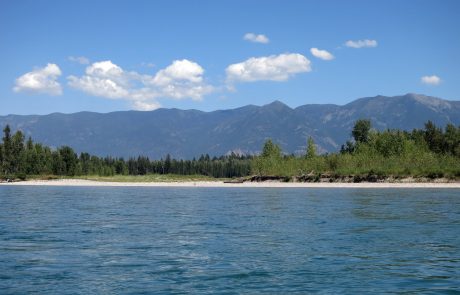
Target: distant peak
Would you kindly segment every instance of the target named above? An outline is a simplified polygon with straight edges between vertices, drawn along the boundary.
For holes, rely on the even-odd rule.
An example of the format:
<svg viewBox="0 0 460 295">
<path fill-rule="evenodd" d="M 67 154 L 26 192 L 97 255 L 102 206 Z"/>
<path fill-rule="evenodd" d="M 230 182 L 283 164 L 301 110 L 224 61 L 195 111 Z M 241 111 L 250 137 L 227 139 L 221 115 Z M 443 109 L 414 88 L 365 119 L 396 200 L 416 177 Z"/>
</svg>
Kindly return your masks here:
<svg viewBox="0 0 460 295">
<path fill-rule="evenodd" d="M 423 95 L 421 94 L 409 93 L 405 95 L 405 96 L 415 101 L 432 109 L 437 109 L 444 108 L 442 109 L 450 108 L 452 107 L 449 101 L 444 100 L 440 98 L 429 96 Z"/>
<path fill-rule="evenodd" d="M 408 93 L 403 96 L 414 99 L 425 98 L 429 97 L 427 96 L 422 94 L 412 93 Z"/>
<path fill-rule="evenodd" d="M 278 100 L 276 100 L 272 102 L 263 106 L 264 108 L 268 108 L 285 109 L 292 109 L 284 103 Z"/>
</svg>

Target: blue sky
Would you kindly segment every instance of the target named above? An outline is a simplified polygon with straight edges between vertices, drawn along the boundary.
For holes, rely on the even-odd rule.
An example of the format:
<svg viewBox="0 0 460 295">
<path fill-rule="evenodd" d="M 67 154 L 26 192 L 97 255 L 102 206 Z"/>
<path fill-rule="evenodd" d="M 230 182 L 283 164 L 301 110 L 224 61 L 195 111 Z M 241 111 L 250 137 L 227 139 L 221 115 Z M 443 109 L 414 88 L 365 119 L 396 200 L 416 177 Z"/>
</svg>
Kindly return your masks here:
<svg viewBox="0 0 460 295">
<path fill-rule="evenodd" d="M 233 108 L 249 104 L 263 105 L 277 99 L 293 107 L 310 103 L 325 103 L 344 104 L 361 97 L 380 95 L 390 96 L 414 92 L 455 100 L 460 100 L 460 59 L 457 55 L 460 51 L 460 1 L 398 1 L 194 1 L 33 1 L 0 1 L 0 115 L 88 111 L 106 112 L 132 109 L 149 110 L 159 107 L 208 110 Z"/>
</svg>

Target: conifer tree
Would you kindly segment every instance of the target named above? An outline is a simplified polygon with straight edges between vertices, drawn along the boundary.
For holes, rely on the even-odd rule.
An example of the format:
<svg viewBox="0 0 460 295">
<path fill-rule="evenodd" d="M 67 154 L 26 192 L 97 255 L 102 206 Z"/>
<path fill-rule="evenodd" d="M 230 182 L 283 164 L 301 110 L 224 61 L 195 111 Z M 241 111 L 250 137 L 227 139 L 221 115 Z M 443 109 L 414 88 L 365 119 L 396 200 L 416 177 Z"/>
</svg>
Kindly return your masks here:
<svg viewBox="0 0 460 295">
<path fill-rule="evenodd" d="M 307 148 L 306 157 L 307 159 L 311 159 L 315 157 L 316 155 L 316 146 L 312 137 L 310 136 L 307 141 Z"/>
<path fill-rule="evenodd" d="M 264 144 L 261 156 L 264 158 L 281 158 L 281 148 L 277 145 L 273 143 L 271 139 L 268 139 Z"/>
<path fill-rule="evenodd" d="M 7 126 L 3 129 L 4 134 L 3 139 L 3 154 L 1 166 L 4 175 L 7 175 L 11 173 L 12 152 L 11 133 L 11 131 L 9 125 L 5 125 Z"/>
</svg>

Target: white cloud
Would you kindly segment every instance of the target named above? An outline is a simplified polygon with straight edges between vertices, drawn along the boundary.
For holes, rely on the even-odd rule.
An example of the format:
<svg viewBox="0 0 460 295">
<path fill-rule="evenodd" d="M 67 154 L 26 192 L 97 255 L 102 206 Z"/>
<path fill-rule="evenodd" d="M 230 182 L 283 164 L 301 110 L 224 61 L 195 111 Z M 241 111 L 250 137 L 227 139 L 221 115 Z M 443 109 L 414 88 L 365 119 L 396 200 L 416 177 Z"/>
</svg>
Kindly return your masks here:
<svg viewBox="0 0 460 295">
<path fill-rule="evenodd" d="M 143 75 L 133 71 L 129 72 L 124 70 L 120 67 L 110 61 L 95 62 L 87 67 L 84 75 L 80 77 L 72 76 L 68 76 L 68 84 L 72 87 L 83 91 L 94 96 L 103 97 L 111 99 L 121 99 L 130 101 L 135 109 L 146 110 L 151 110 L 161 106 L 156 99 L 165 98 L 182 99 L 189 98 L 196 100 L 201 100 L 203 96 L 209 93 L 213 90 L 212 86 L 206 84 L 203 80 L 204 71 L 202 67 L 194 62 L 185 59 L 175 61 L 169 66 L 159 71 L 154 75 Z"/>
<path fill-rule="evenodd" d="M 74 88 L 79 89 L 83 91 L 92 95 L 114 99 L 121 98 L 129 98 L 130 96 L 129 91 L 114 81 L 109 79 L 102 79 L 97 77 L 85 76 L 80 78 L 73 76 L 69 76 L 68 78 L 70 86 Z"/>
<path fill-rule="evenodd" d="M 78 63 L 84 65 L 89 64 L 90 62 L 88 58 L 81 56 L 79 57 L 69 56 L 68 59 L 70 61 Z"/>
<path fill-rule="evenodd" d="M 46 67 L 36 69 L 23 75 L 16 79 L 14 88 L 12 89 L 16 92 L 44 93 L 52 95 L 62 95 L 62 88 L 60 84 L 57 80 L 60 75 L 62 74 L 60 68 L 55 64 L 48 63 Z"/>
<path fill-rule="evenodd" d="M 92 95 L 114 99 L 131 98 L 130 87 L 130 77 L 129 73 L 125 73 L 121 68 L 110 61 L 103 61 L 101 62 L 96 62 L 86 68 L 86 75 L 81 77 L 71 76 L 68 77 L 69 85 L 74 88 L 81 90 Z"/>
<path fill-rule="evenodd" d="M 378 44 L 376 40 L 372 40 L 366 39 L 364 40 L 358 40 L 354 41 L 352 40 L 348 40 L 345 44 L 345 46 L 352 48 L 364 48 L 377 47 Z"/>
<path fill-rule="evenodd" d="M 311 48 L 310 51 L 312 55 L 320 59 L 325 60 L 330 60 L 334 59 L 334 56 L 332 54 L 325 50 L 321 50 L 317 48 Z"/>
<path fill-rule="evenodd" d="M 262 34 L 246 33 L 243 38 L 245 40 L 256 43 L 260 43 L 265 44 L 269 43 L 269 38 Z"/>
<path fill-rule="evenodd" d="M 229 65 L 226 69 L 227 79 L 228 82 L 237 81 L 248 82 L 264 80 L 279 81 L 285 81 L 296 74 L 311 71 L 310 61 L 305 56 L 295 53 L 287 54 L 273 55 L 265 57 L 251 58 L 243 62 Z"/>
<path fill-rule="evenodd" d="M 198 83 L 202 82 L 202 76 L 204 72 L 202 67 L 196 63 L 185 59 L 174 61 L 171 65 L 166 68 L 159 71 L 155 76 L 152 82 L 157 85 L 163 86 L 169 84 L 174 81 L 182 81 L 194 83 Z"/>
<path fill-rule="evenodd" d="M 441 78 L 435 75 L 431 75 L 433 76 L 425 76 L 421 77 L 421 82 L 428 85 L 432 85 L 435 86 L 440 84 L 442 80 L 441 79 Z"/>
<path fill-rule="evenodd" d="M 174 61 L 171 65 L 157 72 L 157 73 L 148 83 L 160 92 L 160 96 L 172 98 L 176 99 L 191 98 L 194 100 L 201 100 L 203 96 L 213 91 L 213 87 L 204 83 L 203 79 L 204 69 L 198 64 L 188 60 L 184 59 Z"/>
<path fill-rule="evenodd" d="M 92 66 L 87 67 L 86 72 L 89 75 L 99 76 L 105 78 L 109 78 L 118 77 L 122 75 L 123 74 L 123 70 L 118 66 L 114 64 L 110 61 L 103 61 L 101 62 L 96 62 L 91 65 Z"/>
</svg>

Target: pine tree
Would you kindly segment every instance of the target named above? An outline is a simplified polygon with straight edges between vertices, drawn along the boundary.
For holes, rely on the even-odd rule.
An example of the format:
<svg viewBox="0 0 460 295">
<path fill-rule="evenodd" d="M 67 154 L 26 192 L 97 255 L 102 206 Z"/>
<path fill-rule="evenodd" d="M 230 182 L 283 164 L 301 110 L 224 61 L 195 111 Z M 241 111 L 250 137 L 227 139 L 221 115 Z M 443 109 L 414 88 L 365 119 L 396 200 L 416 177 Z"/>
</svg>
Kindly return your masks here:
<svg viewBox="0 0 460 295">
<path fill-rule="evenodd" d="M 312 137 L 310 136 L 307 141 L 307 146 L 306 157 L 307 159 L 311 159 L 315 157 L 316 157 L 316 146 Z"/>
<path fill-rule="evenodd" d="M 14 173 L 23 173 L 24 167 L 24 149 L 25 151 L 24 144 L 24 136 L 22 132 L 21 131 L 17 131 L 12 137 L 11 142 L 11 171 Z"/>
<path fill-rule="evenodd" d="M 264 144 L 261 156 L 264 158 L 281 158 L 281 148 L 277 145 L 273 143 L 271 139 L 268 139 Z"/>
<path fill-rule="evenodd" d="M 4 154 L 3 148 L 3 144 L 1 142 L 0 144 L 0 176 L 4 175 L 3 174 L 3 171 L 2 166 Z"/>
<path fill-rule="evenodd" d="M 24 161 L 24 172 L 28 175 L 39 174 L 38 164 L 39 166 L 39 164 L 37 152 L 36 153 L 35 147 L 31 138 L 32 137 L 29 137 L 26 144 L 25 154 Z"/>
<path fill-rule="evenodd" d="M 425 125 L 425 132 L 424 137 L 429 149 L 435 153 L 440 153 L 444 150 L 443 141 L 443 137 L 442 130 L 435 125 L 432 121 L 428 121 Z"/>
<path fill-rule="evenodd" d="M 1 166 L 4 175 L 6 176 L 10 174 L 11 172 L 12 153 L 11 132 L 9 125 L 6 125 L 6 126 L 3 131 L 4 132 L 3 141 L 3 154 Z"/>
<path fill-rule="evenodd" d="M 67 146 L 66 146 L 59 148 L 58 152 L 60 156 L 62 163 L 60 166 L 64 168 L 62 172 L 64 175 L 73 176 L 76 174 L 77 170 L 77 166 L 78 160 L 77 156 L 74 152 L 73 149 Z"/>
<path fill-rule="evenodd" d="M 167 154 L 166 159 L 164 162 L 164 174 L 167 174 L 171 173 L 171 158 L 170 154 Z"/>
</svg>

